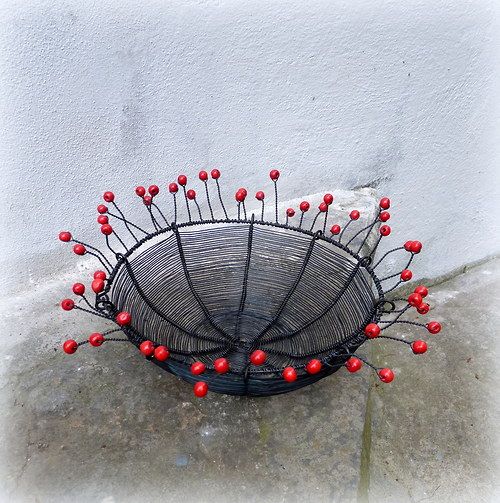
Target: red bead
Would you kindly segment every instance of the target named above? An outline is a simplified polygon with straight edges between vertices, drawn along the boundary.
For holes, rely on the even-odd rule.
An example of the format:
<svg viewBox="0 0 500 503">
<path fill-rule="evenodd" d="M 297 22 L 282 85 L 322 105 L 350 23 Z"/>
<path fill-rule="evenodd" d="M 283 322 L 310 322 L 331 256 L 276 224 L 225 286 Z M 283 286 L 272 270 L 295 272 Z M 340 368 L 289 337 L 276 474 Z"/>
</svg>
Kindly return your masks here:
<svg viewBox="0 0 500 503">
<path fill-rule="evenodd" d="M 294 382 L 297 378 L 297 374 L 296 370 L 292 367 L 285 367 L 282 373 L 283 378 L 288 382 Z"/>
<path fill-rule="evenodd" d="M 179 175 L 178 177 L 178 181 L 179 185 L 184 186 L 186 186 L 187 182 L 187 176 L 185 175 Z"/>
<path fill-rule="evenodd" d="M 63 231 L 59 233 L 59 240 L 63 242 L 67 242 L 71 241 L 72 237 L 71 233 L 67 231 Z"/>
<path fill-rule="evenodd" d="M 277 170 L 271 170 L 269 175 L 272 181 L 277 181 L 280 175 L 280 172 Z"/>
<path fill-rule="evenodd" d="M 65 341 L 63 345 L 63 349 L 66 354 L 74 354 L 78 348 L 78 343 L 74 340 L 70 339 L 70 340 Z"/>
<path fill-rule="evenodd" d="M 244 201 L 246 197 L 246 195 L 241 189 L 236 192 L 235 197 L 236 201 L 240 202 L 240 203 Z"/>
<path fill-rule="evenodd" d="M 141 343 L 139 347 L 140 352 L 144 355 L 144 356 L 149 357 L 153 355 L 155 350 L 154 345 L 151 341 L 147 340 Z"/>
<path fill-rule="evenodd" d="M 255 196 L 256 199 L 260 201 L 264 200 L 265 196 L 264 192 L 262 191 L 258 191 Z"/>
<path fill-rule="evenodd" d="M 169 184 L 169 192 L 173 194 L 177 193 L 178 191 L 178 187 L 177 183 L 173 182 Z"/>
<path fill-rule="evenodd" d="M 252 352 L 250 356 L 250 360 L 253 365 L 260 365 L 264 364 L 267 358 L 267 356 L 265 352 L 261 350 L 256 350 Z"/>
<path fill-rule="evenodd" d="M 94 333 L 89 336 L 89 342 L 92 346 L 97 347 L 101 346 L 102 344 L 105 340 L 104 336 L 100 333 Z"/>
<path fill-rule="evenodd" d="M 206 395 L 208 391 L 208 387 L 207 383 L 201 381 L 194 384 L 193 390 L 195 395 L 196 396 L 200 398 L 206 396 Z"/>
<path fill-rule="evenodd" d="M 202 170 L 202 171 L 199 172 L 199 179 L 204 182 L 208 180 L 208 174 L 207 172 Z"/>
<path fill-rule="evenodd" d="M 400 277 L 402 281 L 409 281 L 412 277 L 412 271 L 407 269 L 405 269 L 401 272 Z"/>
<path fill-rule="evenodd" d="M 430 305 L 424 302 L 419 306 L 417 308 L 418 313 L 424 315 L 428 313 L 430 309 Z"/>
<path fill-rule="evenodd" d="M 100 279 L 105 280 L 107 277 L 105 272 L 100 270 L 96 271 L 95 271 L 93 276 L 95 280 L 96 279 Z"/>
<path fill-rule="evenodd" d="M 97 278 L 93 280 L 91 286 L 92 290 L 97 294 L 103 291 L 105 286 L 104 280 Z"/>
<path fill-rule="evenodd" d="M 146 194 L 146 190 L 145 187 L 141 186 L 137 186 L 139 187 L 136 187 L 135 192 L 137 195 L 137 196 L 142 197 Z"/>
<path fill-rule="evenodd" d="M 228 372 L 229 370 L 229 362 L 224 358 L 219 358 L 214 361 L 214 370 L 218 373 L 222 374 Z"/>
<path fill-rule="evenodd" d="M 436 334 L 440 332 L 442 327 L 440 323 L 436 321 L 432 321 L 428 323 L 427 323 L 426 327 L 430 334 Z"/>
<path fill-rule="evenodd" d="M 379 215 L 379 219 L 380 221 L 385 222 L 389 220 L 390 218 L 390 213 L 386 211 L 382 211 Z"/>
<path fill-rule="evenodd" d="M 108 224 L 105 224 L 101 226 L 101 230 L 102 234 L 107 235 L 111 235 L 113 231 L 112 226 Z"/>
<path fill-rule="evenodd" d="M 306 201 L 302 201 L 299 206 L 299 207 L 302 212 L 307 212 L 310 208 L 310 203 Z"/>
<path fill-rule="evenodd" d="M 292 208 L 288 208 L 286 211 L 287 216 L 291 218 L 292 217 L 295 215 L 295 210 Z"/>
<path fill-rule="evenodd" d="M 355 220 L 359 219 L 360 215 L 360 212 L 357 210 L 352 210 L 349 215 L 351 220 Z"/>
<path fill-rule="evenodd" d="M 318 208 L 320 212 L 326 212 L 328 210 L 328 206 L 325 202 L 321 202 Z"/>
<path fill-rule="evenodd" d="M 83 255 L 86 253 L 86 249 L 84 245 L 80 244 L 75 244 L 73 248 L 74 253 L 78 255 Z"/>
<path fill-rule="evenodd" d="M 328 193 L 324 195 L 323 200 L 327 205 L 331 205 L 333 202 L 334 198 L 332 194 Z"/>
<path fill-rule="evenodd" d="M 197 361 L 192 364 L 190 368 L 192 374 L 196 375 L 200 375 L 201 374 L 206 370 L 206 366 L 204 363 Z"/>
<path fill-rule="evenodd" d="M 418 341 L 414 341 L 411 345 L 412 350 L 414 354 L 422 354 L 426 352 L 428 348 L 428 347 L 425 341 L 421 340 L 416 340 Z"/>
<path fill-rule="evenodd" d="M 362 361 L 358 358 L 354 357 L 350 357 L 346 362 L 345 365 L 348 371 L 352 373 L 356 372 L 360 370 L 362 366 Z"/>
<path fill-rule="evenodd" d="M 336 224 L 332 226 L 330 230 L 333 235 L 336 235 L 340 233 L 341 231 L 341 227 L 338 225 Z"/>
<path fill-rule="evenodd" d="M 428 294 L 429 293 L 427 288 L 425 286 L 421 285 L 420 285 L 415 288 L 414 292 L 420 294 L 422 297 L 426 297 Z"/>
<path fill-rule="evenodd" d="M 391 229 L 390 226 L 386 225 L 382 225 L 379 231 L 382 236 L 387 236 L 391 233 Z"/>
<path fill-rule="evenodd" d="M 71 299 L 65 299 L 61 301 L 61 306 L 63 310 L 68 311 L 72 310 L 75 306 L 75 304 L 73 300 Z"/>
<path fill-rule="evenodd" d="M 413 241 L 411 245 L 410 251 L 413 253 L 417 254 L 420 253 L 420 252 L 422 248 L 422 243 L 418 241 Z"/>
<path fill-rule="evenodd" d="M 322 364 L 320 360 L 316 359 L 311 359 L 307 364 L 305 368 L 308 373 L 311 374 L 316 374 L 320 372 L 322 368 Z"/>
<path fill-rule="evenodd" d="M 159 187 L 156 185 L 150 185 L 148 189 L 149 194 L 153 197 L 158 195 L 160 191 Z"/>
<path fill-rule="evenodd" d="M 143 197 L 143 201 L 144 205 L 149 206 L 151 206 L 152 202 L 152 197 L 147 195 Z"/>
<path fill-rule="evenodd" d="M 123 312 L 118 313 L 116 317 L 116 322 L 121 326 L 125 326 L 130 324 L 132 319 L 131 314 L 125 311 L 121 311 Z"/>
<path fill-rule="evenodd" d="M 245 196 L 246 197 L 248 193 L 246 189 L 242 187 L 238 189 L 238 191 L 243 193 Z"/>
<path fill-rule="evenodd" d="M 409 252 L 411 251 L 411 249 L 413 241 L 406 241 L 404 244 L 404 249 Z"/>
<path fill-rule="evenodd" d="M 81 283 L 75 283 L 72 288 L 73 293 L 80 296 L 84 295 L 85 291 L 85 286 Z"/>
<path fill-rule="evenodd" d="M 410 294 L 407 300 L 408 300 L 408 304 L 412 305 L 410 306 L 418 307 L 422 304 L 423 300 L 421 295 L 417 293 L 414 293 Z"/>
<path fill-rule="evenodd" d="M 381 332 L 381 328 L 376 324 L 374 323 L 370 323 L 364 328 L 364 332 L 367 338 L 371 339 L 375 338 L 379 336 Z"/>
<path fill-rule="evenodd" d="M 219 170 L 217 169 L 212 169 L 211 172 L 211 177 L 216 180 L 220 178 L 221 174 Z"/>
<path fill-rule="evenodd" d="M 103 199 L 107 202 L 113 202 L 115 197 L 114 193 L 110 191 L 106 191 L 103 195 Z"/>
<path fill-rule="evenodd" d="M 101 214 L 104 214 L 108 212 L 108 207 L 106 205 L 102 204 L 101 204 L 97 206 L 97 212 Z"/>
<path fill-rule="evenodd" d="M 186 195 L 189 200 L 194 200 L 196 197 L 196 192 L 192 189 L 191 189 L 187 191 Z"/>
<path fill-rule="evenodd" d="M 170 354 L 169 349 L 162 345 L 159 346 L 154 349 L 154 358 L 159 361 L 165 361 L 169 358 Z"/>
<path fill-rule="evenodd" d="M 97 218 L 97 222 L 102 225 L 107 224 L 109 223 L 109 219 L 108 216 L 104 215 L 99 215 Z"/>
<path fill-rule="evenodd" d="M 379 369 L 378 373 L 380 380 L 385 383 L 389 383 L 393 381 L 394 377 L 394 374 L 392 370 L 388 368 L 384 368 L 380 370 Z"/>
<path fill-rule="evenodd" d="M 385 210 L 389 209 L 390 205 L 390 199 L 386 197 L 384 197 L 380 200 L 379 204 L 380 208 L 381 208 Z"/>
</svg>

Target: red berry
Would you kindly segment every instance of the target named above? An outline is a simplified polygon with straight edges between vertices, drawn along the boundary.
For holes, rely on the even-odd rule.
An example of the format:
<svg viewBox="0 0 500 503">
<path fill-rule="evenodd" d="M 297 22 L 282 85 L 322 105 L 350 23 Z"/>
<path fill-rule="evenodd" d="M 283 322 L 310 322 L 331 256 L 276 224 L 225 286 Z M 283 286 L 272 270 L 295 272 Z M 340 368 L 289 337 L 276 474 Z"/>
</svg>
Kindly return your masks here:
<svg viewBox="0 0 500 503">
<path fill-rule="evenodd" d="M 424 302 L 419 306 L 417 308 L 418 313 L 424 315 L 428 313 L 430 309 L 430 305 Z"/>
<path fill-rule="evenodd" d="M 75 244 L 73 248 L 74 253 L 78 255 L 83 255 L 86 253 L 86 249 L 84 245 L 80 244 Z"/>
<path fill-rule="evenodd" d="M 328 210 L 328 206 L 325 202 L 321 202 L 318 208 L 320 212 L 326 212 Z"/>
<path fill-rule="evenodd" d="M 407 241 L 404 243 L 404 247 L 406 251 L 410 252 L 411 250 L 412 245 L 413 241 Z"/>
<path fill-rule="evenodd" d="M 425 286 L 421 285 L 420 285 L 415 288 L 414 292 L 420 294 L 422 297 L 426 297 L 428 294 L 429 293 L 427 288 Z"/>
<path fill-rule="evenodd" d="M 214 370 L 218 373 L 222 374 L 225 373 L 229 371 L 229 363 L 226 358 L 219 358 L 214 361 Z"/>
<path fill-rule="evenodd" d="M 277 170 L 271 170 L 269 175 L 272 181 L 277 181 L 280 175 L 280 172 Z"/>
<path fill-rule="evenodd" d="M 256 350 L 252 352 L 250 356 L 250 360 L 253 365 L 260 365 L 264 364 L 267 358 L 267 356 L 265 352 L 261 350 Z"/>
<path fill-rule="evenodd" d="M 378 373 L 380 380 L 385 383 L 389 383 L 393 381 L 394 377 L 394 374 L 392 370 L 388 368 L 384 368 L 380 370 L 379 369 Z"/>
<path fill-rule="evenodd" d="M 307 212 L 310 208 L 310 203 L 306 201 L 302 201 L 299 206 L 301 212 Z"/>
<path fill-rule="evenodd" d="M 155 350 L 154 345 L 151 341 L 147 340 L 141 343 L 139 347 L 140 352 L 144 355 L 144 356 L 149 357 L 153 355 Z"/>
<path fill-rule="evenodd" d="M 352 373 L 356 372 L 361 369 L 362 365 L 362 361 L 358 358 L 354 357 L 350 357 L 346 362 L 345 365 L 348 371 Z"/>
<path fill-rule="evenodd" d="M 436 321 L 432 321 L 428 323 L 427 323 L 426 327 L 430 334 L 436 334 L 440 332 L 442 327 L 440 323 Z"/>
<path fill-rule="evenodd" d="M 292 367 L 285 367 L 282 373 L 283 378 L 288 382 L 294 382 L 297 378 L 297 374 L 296 370 Z"/>
<path fill-rule="evenodd" d="M 405 269 L 401 272 L 400 277 L 402 281 L 409 281 L 412 277 L 412 271 L 407 269 Z"/>
<path fill-rule="evenodd" d="M 202 170 L 202 171 L 199 172 L 199 179 L 204 182 L 208 180 L 208 174 L 207 172 Z"/>
<path fill-rule="evenodd" d="M 379 231 L 382 236 L 387 236 L 391 233 L 391 229 L 390 226 L 386 225 L 382 225 Z"/>
<path fill-rule="evenodd" d="M 241 189 L 236 192 L 235 197 L 236 201 L 240 202 L 240 203 L 244 201 L 246 197 L 246 195 Z"/>
<path fill-rule="evenodd" d="M 422 304 L 423 300 L 421 295 L 417 293 L 414 293 L 410 294 L 407 300 L 408 300 L 408 304 L 412 305 L 410 306 L 418 307 Z"/>
<path fill-rule="evenodd" d="M 211 177 L 216 180 L 220 178 L 221 174 L 219 170 L 217 169 L 212 169 L 211 172 Z"/>
<path fill-rule="evenodd" d="M 154 351 L 154 358 L 159 361 L 165 361 L 169 358 L 170 354 L 169 350 L 165 347 L 165 346 L 161 345 L 157 347 L 156 347 Z"/>
<path fill-rule="evenodd" d="M 206 396 L 206 395 L 208 391 L 208 387 L 207 383 L 200 381 L 194 384 L 193 390 L 195 395 L 196 396 L 200 398 Z"/>
<path fill-rule="evenodd" d="M 112 226 L 108 224 L 105 224 L 101 226 L 101 232 L 105 235 L 111 235 L 113 231 Z"/>
<path fill-rule="evenodd" d="M 147 195 L 143 197 L 143 203 L 147 206 L 151 206 L 152 202 L 152 197 Z"/>
<path fill-rule="evenodd" d="M 178 191 L 178 187 L 177 183 L 173 182 L 169 184 L 169 192 L 173 194 L 177 193 Z"/>
<path fill-rule="evenodd" d="M 390 218 L 390 213 L 386 211 L 382 211 L 379 215 L 379 219 L 380 221 L 385 222 L 389 220 Z"/>
<path fill-rule="evenodd" d="M 107 224 L 109 223 L 109 219 L 108 216 L 104 215 L 99 215 L 97 218 L 97 222 L 102 225 Z"/>
<path fill-rule="evenodd" d="M 200 375 L 201 374 L 206 370 L 206 366 L 204 363 L 197 361 L 192 364 L 190 369 L 192 374 L 196 375 Z"/>
<path fill-rule="evenodd" d="M 364 328 L 364 332 L 367 338 L 371 339 L 375 338 L 379 336 L 381 332 L 381 328 L 376 324 L 374 323 L 370 323 Z"/>
<path fill-rule="evenodd" d="M 105 280 L 107 277 L 105 272 L 100 270 L 96 271 L 95 271 L 93 276 L 95 280 L 96 279 L 100 279 Z"/>
<path fill-rule="evenodd" d="M 186 195 L 189 200 L 194 200 L 196 198 L 196 194 L 195 190 L 191 189 L 187 191 Z"/>
<path fill-rule="evenodd" d="M 123 312 L 118 313 L 115 319 L 118 324 L 118 325 L 123 326 L 129 325 L 132 319 L 131 314 L 125 311 L 121 311 Z"/>
<path fill-rule="evenodd" d="M 68 311 L 72 310 L 75 306 L 75 304 L 73 300 L 71 299 L 65 299 L 61 301 L 61 306 L 63 310 Z"/>
<path fill-rule="evenodd" d="M 264 200 L 265 196 L 264 192 L 262 191 L 258 191 L 255 196 L 256 199 L 260 201 Z"/>
<path fill-rule="evenodd" d="M 292 217 L 295 215 L 295 210 L 292 208 L 288 208 L 286 211 L 287 216 L 291 218 Z"/>
<path fill-rule="evenodd" d="M 103 195 L 103 199 L 107 202 L 113 202 L 115 197 L 114 193 L 110 191 L 106 191 Z"/>
<path fill-rule="evenodd" d="M 100 214 L 104 214 L 108 212 L 108 207 L 106 205 L 102 204 L 101 204 L 97 206 L 97 212 Z"/>
<path fill-rule="evenodd" d="M 187 182 L 187 176 L 185 175 L 179 175 L 178 177 L 178 181 L 179 185 L 184 186 L 186 186 Z"/>
<path fill-rule="evenodd" d="M 59 233 L 59 240 L 61 240 L 63 242 L 67 242 L 71 241 L 72 237 L 71 233 L 67 231 L 63 231 Z"/>
<path fill-rule="evenodd" d="M 338 225 L 336 224 L 332 226 L 330 230 L 333 235 L 336 235 L 340 233 L 341 231 L 341 227 Z"/>
<path fill-rule="evenodd" d="M 352 210 L 349 215 L 351 220 L 358 220 L 360 216 L 360 212 L 357 210 Z"/>
<path fill-rule="evenodd" d="M 156 185 L 151 185 L 148 189 L 149 194 L 153 197 L 158 195 L 160 191 L 159 187 Z"/>
<path fill-rule="evenodd" d="M 135 192 L 137 195 L 137 196 L 142 197 L 146 194 L 146 190 L 145 187 L 141 186 L 137 186 L 139 187 L 136 187 Z"/>
<path fill-rule="evenodd" d="M 311 359 L 307 364 L 305 368 L 308 373 L 311 374 L 316 374 L 320 372 L 322 368 L 322 364 L 320 360 L 316 359 Z"/>
<path fill-rule="evenodd" d="M 102 344 L 105 340 L 104 336 L 100 333 L 94 333 L 89 336 L 89 342 L 92 346 L 97 347 L 101 346 Z"/>
<path fill-rule="evenodd" d="M 85 286 L 81 283 L 75 283 L 72 288 L 74 294 L 77 295 L 81 296 L 84 295 L 85 291 Z"/>
<path fill-rule="evenodd" d="M 331 205 L 333 202 L 334 198 L 332 194 L 328 193 L 324 195 L 323 200 L 327 205 Z"/>
<path fill-rule="evenodd" d="M 75 353 L 78 348 L 78 343 L 74 340 L 70 339 L 70 340 L 65 341 L 63 345 L 63 349 L 66 354 L 71 354 Z"/>
<path fill-rule="evenodd" d="M 379 203 L 380 208 L 384 209 L 385 210 L 389 209 L 390 205 L 390 199 L 386 197 L 385 197 L 381 199 Z"/>
<path fill-rule="evenodd" d="M 412 350 L 414 354 L 422 354 L 426 352 L 428 348 L 426 342 L 422 340 L 415 340 L 411 345 Z"/>
<path fill-rule="evenodd" d="M 411 245 L 410 251 L 413 253 L 417 254 L 420 253 L 420 252 L 422 248 L 422 243 L 418 241 L 413 241 Z"/>
<path fill-rule="evenodd" d="M 104 280 L 97 278 L 93 280 L 91 286 L 92 290 L 97 294 L 103 291 L 105 286 Z"/>
<path fill-rule="evenodd" d="M 246 197 L 248 193 L 246 189 L 242 187 L 238 189 L 238 191 L 243 193 L 245 196 Z"/>
</svg>

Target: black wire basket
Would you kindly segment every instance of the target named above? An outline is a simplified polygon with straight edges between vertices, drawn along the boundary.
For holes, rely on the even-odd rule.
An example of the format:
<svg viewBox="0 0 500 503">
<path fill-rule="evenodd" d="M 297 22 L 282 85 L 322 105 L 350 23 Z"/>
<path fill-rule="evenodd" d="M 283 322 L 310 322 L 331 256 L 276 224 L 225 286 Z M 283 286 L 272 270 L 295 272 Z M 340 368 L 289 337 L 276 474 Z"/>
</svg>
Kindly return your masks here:
<svg viewBox="0 0 500 503">
<path fill-rule="evenodd" d="M 235 195 L 235 216 L 231 217 L 221 195 L 218 170 L 212 170 L 211 177 L 215 183 L 217 207 L 212 202 L 208 183 L 209 175 L 204 170 L 198 175 L 205 188 L 205 205 L 200 204 L 195 190 L 186 190 L 187 177 L 180 175 L 177 183 L 170 183 L 173 219 L 169 220 L 157 203 L 159 188 L 154 184 L 148 189 L 137 187 L 136 191 L 148 213 L 153 229 L 147 230 L 127 219 L 117 205 L 113 193 L 106 192 L 103 199 L 113 207 L 98 205 L 98 220 L 112 259 L 101 250 L 75 239 L 68 231 L 60 233 L 60 240 L 74 243 L 74 252 L 79 255 L 90 254 L 105 268 L 96 272 L 91 287 L 96 297 L 92 302 L 86 297 L 83 283 L 73 285 L 73 292 L 81 298 L 79 304 L 68 298 L 61 303 L 64 310 L 79 309 L 114 321 L 118 328 L 94 334 L 84 341 L 67 340 L 62 347 L 70 355 L 81 345 L 99 346 L 110 341 L 130 341 L 151 362 L 193 384 L 195 395 L 202 397 L 209 390 L 225 394 L 263 396 L 289 392 L 317 381 L 344 366 L 351 372 L 356 372 L 365 364 L 375 370 L 382 382 L 391 382 L 395 376 L 390 368 L 378 369 L 355 352 L 364 342 L 381 337 L 394 339 L 383 332 L 395 323 L 407 323 L 425 327 L 433 334 L 441 329 L 438 321 L 425 324 L 402 320 L 401 316 L 413 306 L 423 315 L 430 309 L 423 299 L 429 291 L 420 285 L 407 299 L 385 300 L 387 294 L 412 277 L 409 265 L 423 246 L 416 240 L 386 252 L 374 265 L 373 257 L 382 238 L 392 232 L 388 225 L 390 200 L 382 198 L 379 210 L 371 222 L 359 229 L 354 228 L 361 213 L 353 209 L 344 228 L 334 223 L 326 233 L 333 196 L 327 193 L 311 219 L 306 218 L 312 206 L 304 200 L 297 210 L 287 208 L 284 222 L 280 222 L 278 211 L 277 169 L 270 172 L 274 195 L 274 220 L 265 219 L 265 194 L 261 191 L 256 193 L 259 210 L 250 214 L 246 209 L 247 191 L 240 188 Z M 410 254 L 402 271 L 379 279 L 374 271 L 388 255 L 399 250 Z M 427 351 L 426 342 L 397 339 L 409 345 L 416 355 Z M 182 189 L 187 219 L 180 222 L 178 203 L 179 185 Z M 123 225 L 124 236 L 109 224 L 111 218 Z M 365 252 L 367 240 L 377 234 L 374 245 Z M 396 282 L 385 290 L 383 284 L 393 278 Z M 126 339 L 114 337 L 116 331 L 124 332 Z"/>
</svg>

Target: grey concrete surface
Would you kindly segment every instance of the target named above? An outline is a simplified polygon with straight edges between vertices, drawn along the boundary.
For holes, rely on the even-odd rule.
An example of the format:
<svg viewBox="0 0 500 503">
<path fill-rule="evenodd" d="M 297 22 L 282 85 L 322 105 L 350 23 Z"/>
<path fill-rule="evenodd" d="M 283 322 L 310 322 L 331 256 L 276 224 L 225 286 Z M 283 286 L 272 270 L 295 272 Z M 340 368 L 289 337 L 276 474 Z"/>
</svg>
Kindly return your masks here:
<svg viewBox="0 0 500 503">
<path fill-rule="evenodd" d="M 372 349 L 377 362 L 395 368 L 398 378 L 390 385 L 380 385 L 368 370 L 351 376 L 343 369 L 329 378 L 292 394 L 264 399 L 251 399 L 214 395 L 201 400 L 194 397 L 190 386 L 146 363 L 131 345 L 119 343 L 98 348 L 84 347 L 70 357 L 58 350 L 62 339 L 104 328 L 103 323 L 77 312 L 63 313 L 56 304 L 66 294 L 72 277 L 51 281 L 28 293 L 4 300 L 2 312 L 1 387 L 2 432 L 0 437 L 1 501 L 26 502 L 238 501 L 245 502 L 317 501 L 321 502 L 380 501 L 494 501 L 498 433 L 493 420 L 498 415 L 497 380 L 495 362 L 500 261 L 492 261 L 433 289 L 430 300 L 434 307 L 432 317 L 445 322 L 442 334 L 424 336 L 430 343 L 430 352 L 418 357 L 396 343 L 378 341 L 362 350 L 365 355 Z"/>
</svg>

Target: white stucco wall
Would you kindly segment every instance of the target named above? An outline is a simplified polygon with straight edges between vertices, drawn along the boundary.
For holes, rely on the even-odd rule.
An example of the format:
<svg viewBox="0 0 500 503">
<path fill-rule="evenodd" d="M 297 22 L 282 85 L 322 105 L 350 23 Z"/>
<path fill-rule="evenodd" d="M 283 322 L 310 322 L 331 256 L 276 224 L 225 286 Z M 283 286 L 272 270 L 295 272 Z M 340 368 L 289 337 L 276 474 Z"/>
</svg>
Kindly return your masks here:
<svg viewBox="0 0 500 503">
<path fill-rule="evenodd" d="M 42 278 L 50 269 L 63 269 L 62 256 L 70 266 L 74 257 L 54 239 L 61 228 L 78 229 L 80 235 L 98 239 L 94 208 L 104 190 L 113 189 L 121 200 L 130 195 L 135 184 L 159 183 L 163 188 L 180 170 L 192 174 L 203 168 L 220 167 L 230 184 L 228 193 L 241 185 L 257 190 L 271 167 L 283 170 L 282 195 L 292 197 L 334 186 L 345 189 L 371 185 L 393 200 L 394 244 L 409 238 L 423 240 L 426 249 L 414 269 L 423 276 L 439 275 L 464 264 L 499 252 L 500 74 L 498 5 L 496 1 L 433 0 L 274 1 L 125 1 L 4 0 L 0 7 L 0 83 L 1 265 L 8 290 Z"/>
</svg>

